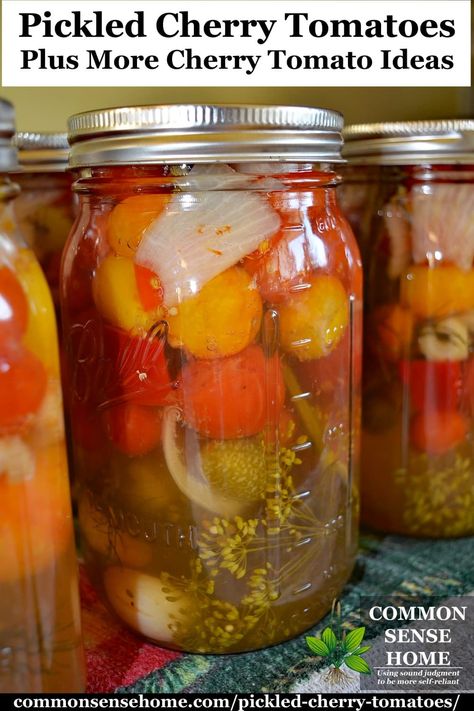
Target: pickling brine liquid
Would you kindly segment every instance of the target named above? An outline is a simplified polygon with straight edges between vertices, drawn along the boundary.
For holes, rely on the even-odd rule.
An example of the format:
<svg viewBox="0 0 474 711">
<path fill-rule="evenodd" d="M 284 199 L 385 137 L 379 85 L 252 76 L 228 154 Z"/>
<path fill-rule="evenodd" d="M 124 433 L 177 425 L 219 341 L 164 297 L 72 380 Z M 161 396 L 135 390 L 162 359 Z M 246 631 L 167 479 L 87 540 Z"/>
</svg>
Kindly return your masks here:
<svg viewBox="0 0 474 711">
<path fill-rule="evenodd" d="M 252 173 L 241 166 L 226 166 L 98 169 L 78 180 L 82 214 L 64 260 L 63 315 L 73 397 L 71 409 L 76 471 L 79 479 L 79 521 L 88 569 L 111 610 L 133 629 L 164 645 L 193 652 L 235 652 L 267 646 L 292 637 L 312 625 L 328 610 L 351 571 L 355 553 L 358 507 L 356 476 L 360 358 L 360 268 L 352 234 L 337 208 L 331 174 L 296 167 L 294 176 L 284 167 L 266 166 Z"/>
<path fill-rule="evenodd" d="M 83 691 L 85 683 L 81 636 L 76 563 L 64 436 L 58 355 L 53 304 L 42 271 L 32 252 L 21 245 L 16 229 L 11 204 L 0 203 L 0 601 L 0 692 L 40 692 Z M 7 183 L 0 188 L 8 197 L 14 189 Z"/>
</svg>

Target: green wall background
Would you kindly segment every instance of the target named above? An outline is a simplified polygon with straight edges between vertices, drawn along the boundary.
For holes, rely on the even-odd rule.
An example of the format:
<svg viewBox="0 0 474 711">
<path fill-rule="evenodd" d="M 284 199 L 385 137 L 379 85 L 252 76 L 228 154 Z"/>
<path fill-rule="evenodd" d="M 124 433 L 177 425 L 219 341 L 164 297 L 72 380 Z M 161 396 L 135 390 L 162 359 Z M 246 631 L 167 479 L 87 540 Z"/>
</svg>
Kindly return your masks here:
<svg viewBox="0 0 474 711">
<path fill-rule="evenodd" d="M 112 88 L 3 88 L 0 93 L 15 104 L 17 112 L 17 125 L 19 130 L 46 131 L 65 131 L 67 117 L 73 113 L 110 106 L 147 103 L 207 102 L 269 103 L 323 106 L 341 111 L 345 116 L 347 123 L 371 121 L 399 120 L 469 116 L 471 111 L 470 89 L 442 88 L 300 88 L 289 87 L 285 88 L 207 88 L 197 87 L 175 88 L 138 88 L 134 87 Z"/>
</svg>

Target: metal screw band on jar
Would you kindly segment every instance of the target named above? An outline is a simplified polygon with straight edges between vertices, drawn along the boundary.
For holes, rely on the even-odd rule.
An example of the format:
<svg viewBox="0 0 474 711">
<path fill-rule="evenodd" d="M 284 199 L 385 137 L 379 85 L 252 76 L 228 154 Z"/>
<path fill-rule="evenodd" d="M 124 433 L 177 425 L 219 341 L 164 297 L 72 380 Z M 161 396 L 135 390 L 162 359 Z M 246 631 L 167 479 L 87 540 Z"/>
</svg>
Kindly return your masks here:
<svg viewBox="0 0 474 711">
<path fill-rule="evenodd" d="M 17 132 L 13 138 L 13 144 L 17 147 L 20 166 L 23 171 L 30 172 L 60 172 L 64 171 L 68 168 L 69 148 L 67 133 L 63 132 L 55 133 L 23 132 Z"/>
<path fill-rule="evenodd" d="M 0 170 L 5 172 L 13 170 L 17 167 L 17 150 L 12 144 L 12 137 L 15 131 L 15 113 L 12 104 L 6 100 L 0 98 Z"/>
<path fill-rule="evenodd" d="M 69 139 L 71 146 L 70 164 L 72 168 L 103 165 L 170 163 L 238 162 L 264 161 L 293 162 L 298 160 L 337 163 L 343 162 L 341 157 L 343 118 L 338 112 L 317 108 L 294 106 L 172 105 L 113 108 L 79 114 L 69 119 Z"/>
<path fill-rule="evenodd" d="M 412 165 L 444 163 L 457 164 L 469 164 L 473 162 L 474 144 L 474 119 L 443 119 L 441 120 L 396 122 L 352 125 L 344 129 L 343 134 L 345 142 L 343 156 L 351 163 L 389 165 Z"/>
</svg>

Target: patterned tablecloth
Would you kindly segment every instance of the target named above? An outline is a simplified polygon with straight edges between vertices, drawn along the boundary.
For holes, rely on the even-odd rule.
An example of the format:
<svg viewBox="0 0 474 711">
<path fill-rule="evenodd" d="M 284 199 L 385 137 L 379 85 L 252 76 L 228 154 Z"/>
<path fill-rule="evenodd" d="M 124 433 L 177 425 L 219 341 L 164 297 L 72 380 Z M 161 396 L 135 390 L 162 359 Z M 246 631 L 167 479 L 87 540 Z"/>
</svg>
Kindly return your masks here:
<svg viewBox="0 0 474 711">
<path fill-rule="evenodd" d="M 310 632 L 283 644 L 257 652 L 226 656 L 192 655 L 170 651 L 145 642 L 115 621 L 101 603 L 81 569 L 81 586 L 84 630 L 87 660 L 89 692 L 152 692 L 175 693 L 327 691 L 359 691 L 359 675 L 355 673 L 347 675 L 344 689 L 328 686 L 327 673 L 321 658 L 311 654 L 305 642 L 305 635 L 321 632 L 325 625 L 324 619 Z M 474 538 L 443 541 L 419 540 L 390 537 L 363 536 L 361 540 L 359 556 L 352 576 L 341 597 L 343 620 L 348 627 L 357 626 L 360 595 L 414 595 L 446 597 L 471 593 L 474 589 Z M 368 629 L 365 637 L 372 643 L 383 633 L 385 626 L 381 623 Z"/>
</svg>

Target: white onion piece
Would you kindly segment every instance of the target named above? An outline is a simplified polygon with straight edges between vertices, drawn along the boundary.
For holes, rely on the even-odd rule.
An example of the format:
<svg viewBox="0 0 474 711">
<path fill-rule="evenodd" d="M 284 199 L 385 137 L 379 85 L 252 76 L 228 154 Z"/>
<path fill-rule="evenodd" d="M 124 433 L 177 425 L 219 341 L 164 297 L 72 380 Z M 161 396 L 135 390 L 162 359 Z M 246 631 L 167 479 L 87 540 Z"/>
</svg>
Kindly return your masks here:
<svg viewBox="0 0 474 711">
<path fill-rule="evenodd" d="M 248 163 L 242 163 L 232 164 L 232 167 L 238 172 L 249 175 L 270 175 L 300 172 L 304 166 L 297 163 L 273 162 L 250 162 Z M 306 165 L 306 167 L 311 167 L 310 165 Z"/>
<path fill-rule="evenodd" d="M 158 641 L 171 642 L 173 638 L 172 625 L 179 616 L 183 617 L 183 609 L 186 603 L 191 603 L 184 594 L 179 592 L 164 592 L 163 587 L 168 589 L 169 585 L 164 586 L 158 578 L 126 568 L 115 566 L 107 569 L 104 576 L 104 586 L 108 601 L 118 616 L 133 629 L 147 637 Z M 174 597 L 174 601 L 169 601 L 170 597 Z"/>
<path fill-rule="evenodd" d="M 276 211 L 260 196 L 250 192 L 219 191 L 213 192 L 176 194 L 167 205 L 164 211 L 146 230 L 135 257 L 136 263 L 152 270 L 159 276 L 164 290 L 164 301 L 168 307 L 194 295 L 210 280 L 256 249 L 261 242 L 275 234 L 280 226 L 280 219 Z"/>
<path fill-rule="evenodd" d="M 232 500 L 213 492 L 202 471 L 198 465 L 194 465 L 194 471 L 190 471 L 190 466 L 187 467 L 178 443 L 178 437 L 177 426 L 180 419 L 180 414 L 178 408 L 170 407 L 165 410 L 163 421 L 163 449 L 167 465 L 170 473 L 177 486 L 186 497 L 200 506 L 225 518 L 231 518 L 239 514 L 245 506 L 245 502 Z M 189 457 L 189 466 L 197 461 L 197 456 Z"/>
<path fill-rule="evenodd" d="M 474 185 L 444 184 L 436 184 L 428 187 L 424 186 L 414 189 L 412 195 L 412 229 L 413 255 L 415 262 L 422 263 L 426 261 L 450 261 L 466 271 L 472 267 L 474 256 Z"/>
</svg>

